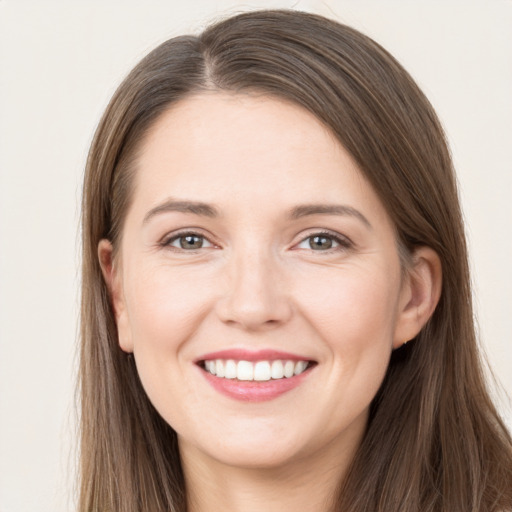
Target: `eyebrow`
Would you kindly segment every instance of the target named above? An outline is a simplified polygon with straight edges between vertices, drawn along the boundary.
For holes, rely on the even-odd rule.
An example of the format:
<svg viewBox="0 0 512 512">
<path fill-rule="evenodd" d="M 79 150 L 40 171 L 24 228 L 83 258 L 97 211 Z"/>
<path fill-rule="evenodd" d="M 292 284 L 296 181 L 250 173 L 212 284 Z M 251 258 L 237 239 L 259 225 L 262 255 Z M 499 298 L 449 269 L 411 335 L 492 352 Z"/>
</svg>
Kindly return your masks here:
<svg viewBox="0 0 512 512">
<path fill-rule="evenodd" d="M 352 207 L 346 205 L 330 204 L 313 204 L 309 205 L 301 205 L 294 208 L 291 211 L 290 217 L 293 219 L 298 219 L 306 216 L 315 215 L 337 215 L 354 217 L 358 219 L 369 228 L 373 229 L 372 225 L 366 217 L 358 210 Z"/>
<path fill-rule="evenodd" d="M 143 224 L 147 223 L 150 219 L 159 214 L 170 212 L 190 213 L 195 215 L 215 218 L 220 216 L 218 209 L 214 206 L 210 204 L 202 202 L 183 200 L 176 200 L 169 198 L 161 204 L 151 209 L 144 217 Z M 296 206 L 290 210 L 289 217 L 294 220 L 313 215 L 331 215 L 350 216 L 358 219 L 369 228 L 373 229 L 371 224 L 365 216 L 361 212 L 354 208 L 346 205 L 332 204 L 307 204 Z"/>
<path fill-rule="evenodd" d="M 201 202 L 182 200 L 175 200 L 171 198 L 165 201 L 161 204 L 151 209 L 144 217 L 143 224 L 147 223 L 150 219 L 159 214 L 169 212 L 178 212 L 187 213 L 214 218 L 219 216 L 218 210 L 213 206 L 209 204 Z"/>
</svg>

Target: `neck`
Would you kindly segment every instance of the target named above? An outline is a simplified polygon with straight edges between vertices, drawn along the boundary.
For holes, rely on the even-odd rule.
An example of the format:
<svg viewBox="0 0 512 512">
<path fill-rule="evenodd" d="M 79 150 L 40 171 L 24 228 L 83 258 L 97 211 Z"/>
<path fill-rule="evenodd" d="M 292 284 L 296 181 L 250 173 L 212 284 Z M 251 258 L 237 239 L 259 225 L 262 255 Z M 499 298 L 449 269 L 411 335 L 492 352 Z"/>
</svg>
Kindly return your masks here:
<svg viewBox="0 0 512 512">
<path fill-rule="evenodd" d="M 181 442 L 182 461 L 187 491 L 187 512 L 210 512 L 221 510 L 228 512 L 294 512 L 327 512 L 334 509 L 337 492 L 357 449 L 358 441 L 348 449 L 337 446 L 329 446 L 312 456 L 273 468 L 245 468 L 227 465 L 217 460 L 205 457 L 189 445 L 184 451 Z"/>
</svg>

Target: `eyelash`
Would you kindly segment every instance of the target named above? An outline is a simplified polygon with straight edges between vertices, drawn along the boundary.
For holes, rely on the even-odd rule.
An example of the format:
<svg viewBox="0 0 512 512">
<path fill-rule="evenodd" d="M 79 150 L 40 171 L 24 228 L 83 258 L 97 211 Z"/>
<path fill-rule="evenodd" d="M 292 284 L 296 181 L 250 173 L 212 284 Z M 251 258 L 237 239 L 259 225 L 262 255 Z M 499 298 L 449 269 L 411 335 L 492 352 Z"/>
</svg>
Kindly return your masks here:
<svg viewBox="0 0 512 512">
<path fill-rule="evenodd" d="M 216 245 L 209 240 L 206 236 L 198 232 L 194 231 L 183 231 L 174 234 L 168 238 L 163 239 L 160 244 L 161 246 L 177 252 L 189 252 L 194 253 L 203 248 L 203 247 L 196 249 L 187 249 L 175 247 L 171 245 L 172 243 L 188 236 L 196 237 L 206 241 L 214 247 Z"/>
<path fill-rule="evenodd" d="M 346 237 L 336 233 L 325 230 L 321 230 L 323 231 L 314 232 L 309 235 L 301 240 L 298 245 L 308 241 L 316 237 L 323 237 L 329 239 L 333 241 L 337 244 L 337 247 L 326 249 L 328 250 L 315 250 L 309 247 L 309 250 L 319 253 L 331 253 L 339 251 L 343 251 L 352 248 L 354 243 Z"/>
<path fill-rule="evenodd" d="M 353 244 L 351 240 L 339 234 L 325 230 L 316 231 L 303 238 L 296 246 L 316 237 L 323 237 L 331 240 L 337 244 L 336 247 L 325 250 L 305 249 L 318 253 L 331 253 L 339 251 L 347 250 L 353 247 Z M 213 247 L 216 245 L 212 242 L 204 235 L 195 231 L 183 231 L 172 235 L 172 236 L 163 240 L 160 244 L 163 247 L 178 252 L 184 252 L 195 253 L 204 248 L 202 247 L 195 249 L 187 249 L 171 246 L 172 243 L 188 236 L 200 238 L 205 241 Z"/>
</svg>

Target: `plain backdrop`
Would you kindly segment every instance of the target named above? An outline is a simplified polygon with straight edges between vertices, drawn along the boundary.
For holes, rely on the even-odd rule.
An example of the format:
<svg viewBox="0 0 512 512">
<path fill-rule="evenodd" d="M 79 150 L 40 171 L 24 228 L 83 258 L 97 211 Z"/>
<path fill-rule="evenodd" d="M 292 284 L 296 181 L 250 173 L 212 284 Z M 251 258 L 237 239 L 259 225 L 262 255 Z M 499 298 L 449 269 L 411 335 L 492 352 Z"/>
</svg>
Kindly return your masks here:
<svg viewBox="0 0 512 512">
<path fill-rule="evenodd" d="M 74 398 L 79 277 L 79 209 L 81 182 L 87 150 L 100 115 L 121 79 L 142 56 L 167 38 L 183 33 L 197 33 L 210 21 L 245 10 L 266 7 L 284 7 L 317 12 L 349 24 L 365 32 L 391 51 L 413 75 L 433 103 L 447 131 L 458 173 L 470 245 L 477 316 L 482 344 L 505 392 L 497 393 L 506 422 L 512 423 L 505 393 L 512 393 L 512 157 L 512 2 L 507 0 L 453 1 L 247 1 L 60 1 L 0 0 L 0 512 L 63 512 L 73 509 L 76 426 Z"/>
</svg>

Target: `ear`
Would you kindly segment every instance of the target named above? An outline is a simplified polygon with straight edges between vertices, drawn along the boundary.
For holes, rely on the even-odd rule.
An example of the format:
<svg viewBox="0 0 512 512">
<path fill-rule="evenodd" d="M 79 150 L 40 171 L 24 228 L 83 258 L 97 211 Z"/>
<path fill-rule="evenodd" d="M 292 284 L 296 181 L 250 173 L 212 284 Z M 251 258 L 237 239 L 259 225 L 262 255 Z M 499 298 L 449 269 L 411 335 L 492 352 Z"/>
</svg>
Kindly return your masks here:
<svg viewBox="0 0 512 512">
<path fill-rule="evenodd" d="M 398 313 L 393 344 L 393 348 L 398 348 L 417 335 L 432 315 L 439 301 L 442 288 L 442 267 L 439 257 L 435 251 L 428 247 L 419 247 L 413 253 L 411 266 L 408 270 L 401 289 Z"/>
<path fill-rule="evenodd" d="M 107 286 L 115 316 L 118 334 L 118 342 L 122 350 L 128 353 L 133 353 L 133 346 L 129 318 L 126 306 L 122 285 L 122 273 L 119 265 L 115 265 L 113 254 L 113 248 L 111 242 L 106 239 L 102 239 L 98 245 L 98 256 L 103 276 Z"/>
</svg>

